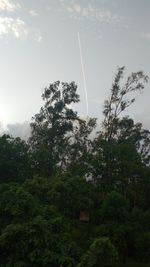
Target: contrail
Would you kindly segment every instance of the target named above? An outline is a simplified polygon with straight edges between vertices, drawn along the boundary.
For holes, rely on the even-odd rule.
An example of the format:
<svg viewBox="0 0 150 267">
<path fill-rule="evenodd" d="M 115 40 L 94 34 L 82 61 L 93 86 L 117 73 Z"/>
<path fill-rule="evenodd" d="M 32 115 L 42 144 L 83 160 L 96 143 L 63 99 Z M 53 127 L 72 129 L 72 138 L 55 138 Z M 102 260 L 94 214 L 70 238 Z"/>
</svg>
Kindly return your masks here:
<svg viewBox="0 0 150 267">
<path fill-rule="evenodd" d="M 88 105 L 88 101 L 87 86 L 86 79 L 84 65 L 82 53 L 82 48 L 81 44 L 80 35 L 78 31 L 78 40 L 80 55 L 81 65 L 83 77 L 84 90 L 85 94 L 86 106 L 87 116 L 89 112 L 88 113 L 89 108 Z"/>
</svg>

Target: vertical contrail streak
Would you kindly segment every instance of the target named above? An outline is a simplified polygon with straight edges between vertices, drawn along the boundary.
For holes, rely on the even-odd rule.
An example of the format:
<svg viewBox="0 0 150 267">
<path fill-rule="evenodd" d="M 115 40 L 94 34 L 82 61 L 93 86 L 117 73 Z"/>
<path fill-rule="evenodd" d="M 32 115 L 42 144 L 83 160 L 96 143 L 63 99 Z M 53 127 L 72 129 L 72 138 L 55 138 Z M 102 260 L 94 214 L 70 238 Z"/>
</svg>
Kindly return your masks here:
<svg viewBox="0 0 150 267">
<path fill-rule="evenodd" d="M 88 116 L 88 109 L 89 111 L 88 103 L 88 99 L 87 88 L 86 79 L 84 65 L 82 53 L 82 48 L 81 44 L 80 35 L 78 31 L 78 40 L 80 55 L 81 65 L 83 77 L 84 90 L 85 94 L 86 106 L 86 111 Z"/>
</svg>

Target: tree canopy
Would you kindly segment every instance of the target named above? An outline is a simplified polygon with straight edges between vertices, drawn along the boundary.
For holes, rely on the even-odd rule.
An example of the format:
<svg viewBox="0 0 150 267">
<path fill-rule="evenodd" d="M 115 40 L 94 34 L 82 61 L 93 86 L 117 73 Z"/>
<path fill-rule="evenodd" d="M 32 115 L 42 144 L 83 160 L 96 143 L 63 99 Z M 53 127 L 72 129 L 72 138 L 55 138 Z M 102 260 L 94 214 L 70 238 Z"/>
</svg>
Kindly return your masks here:
<svg viewBox="0 0 150 267">
<path fill-rule="evenodd" d="M 135 102 L 136 94 L 144 90 L 144 86 L 148 81 L 148 77 L 141 71 L 131 74 L 125 79 L 125 67 L 120 67 L 117 71 L 110 92 L 110 97 L 104 102 L 103 113 L 104 117 L 98 131 L 94 127 L 98 127 L 96 118 L 83 119 L 74 108 L 80 100 L 75 82 L 67 83 L 55 82 L 46 87 L 42 95 L 44 103 L 39 112 L 31 120 L 31 136 L 27 142 L 7 135 L 0 136 L 0 261 L 0 267 L 86 267 L 113 266 L 125 264 L 148 264 L 142 266 L 148 266 L 150 259 L 150 140 L 150 131 L 143 128 L 142 123 L 136 122 L 124 111 Z M 88 217 L 88 220 L 81 220 L 81 214 Z"/>
</svg>

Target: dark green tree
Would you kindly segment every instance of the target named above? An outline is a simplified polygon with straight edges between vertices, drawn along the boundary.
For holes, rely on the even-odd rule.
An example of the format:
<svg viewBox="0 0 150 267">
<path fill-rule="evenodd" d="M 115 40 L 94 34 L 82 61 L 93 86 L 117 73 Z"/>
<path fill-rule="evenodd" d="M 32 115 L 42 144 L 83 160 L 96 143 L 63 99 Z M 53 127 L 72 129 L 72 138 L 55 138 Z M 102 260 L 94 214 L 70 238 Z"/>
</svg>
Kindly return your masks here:
<svg viewBox="0 0 150 267">
<path fill-rule="evenodd" d="M 135 73 L 131 73 L 131 75 L 129 75 L 124 83 L 122 83 L 122 81 L 124 77 L 124 73 L 125 67 L 119 67 L 113 82 L 112 85 L 110 97 L 105 101 L 104 106 L 103 114 L 104 114 L 103 126 L 103 130 L 102 132 L 106 140 L 110 140 L 111 138 L 115 138 L 117 134 L 118 124 L 118 120 L 124 111 L 129 107 L 135 102 L 135 97 L 136 93 L 142 92 L 144 88 L 144 84 L 148 82 L 148 76 L 144 75 L 143 71 L 139 71 Z"/>
<path fill-rule="evenodd" d="M 33 121 L 31 124 L 31 137 L 29 141 L 32 157 L 33 166 L 35 173 L 42 175 L 42 176 L 51 177 L 53 173 L 55 173 L 56 169 L 62 165 L 65 158 L 65 152 L 69 137 L 67 136 L 73 129 L 73 123 L 79 119 L 76 112 L 71 108 L 71 104 L 79 102 L 79 96 L 76 91 L 77 91 L 77 87 L 74 82 L 70 83 L 61 83 L 58 81 L 45 88 L 42 97 L 45 103 L 38 114 L 33 117 Z"/>
<path fill-rule="evenodd" d="M 117 222 L 119 223 L 127 221 L 129 214 L 129 203 L 127 199 L 119 193 L 113 191 L 106 197 L 102 204 L 102 210 L 101 208 L 103 218 L 105 222 Z"/>
<path fill-rule="evenodd" d="M 8 135 L 4 135 L 0 137 L 0 182 L 21 182 L 23 181 L 31 175 L 30 161 L 28 152 L 29 148 L 25 141 L 24 141 L 19 138 L 13 138 Z"/>
<path fill-rule="evenodd" d="M 61 83 L 58 81 L 45 88 L 42 97 L 45 102 L 39 113 L 35 115 L 31 124 L 31 137 L 29 141 L 31 152 L 34 172 L 42 176 L 50 177 L 60 169 L 62 171 L 68 168 L 73 169 L 72 164 L 77 165 L 82 162 L 84 165 L 84 160 L 86 155 L 88 142 L 87 137 L 91 132 L 97 121 L 90 119 L 87 123 L 77 115 L 77 112 L 72 109 L 71 105 L 79 102 L 79 96 L 77 93 L 77 87 L 74 82 L 68 83 Z"/>
<path fill-rule="evenodd" d="M 100 184 L 103 189 L 103 192 L 106 192 L 118 189 L 124 194 L 126 194 L 126 188 L 132 188 L 131 190 L 133 193 L 135 188 L 134 198 L 134 202 L 137 203 L 137 193 L 147 175 L 146 166 L 145 164 L 149 164 L 150 149 L 149 145 L 150 137 L 149 131 L 143 130 L 141 123 L 134 124 L 133 120 L 128 117 L 122 117 L 124 111 L 135 102 L 135 93 L 143 91 L 144 85 L 148 80 L 148 76 L 144 75 L 142 71 L 130 74 L 124 84 L 123 82 L 124 67 L 121 68 L 119 68 L 112 85 L 111 92 L 109 99 L 105 101 L 103 113 L 104 117 L 101 130 L 98 134 L 93 143 L 93 151 L 91 157 L 91 174 L 95 182 Z"/>
<path fill-rule="evenodd" d="M 92 184 L 81 177 L 68 174 L 65 174 L 55 178 L 52 183 L 52 188 L 49 194 L 50 203 L 58 207 L 59 211 L 65 216 L 71 219 L 75 219 L 79 220 L 79 215 L 81 210 L 86 210 L 91 211 L 94 205 L 93 200 L 94 189 Z"/>
<path fill-rule="evenodd" d="M 90 267 L 107 266 L 111 266 L 116 264 L 118 260 L 118 254 L 116 249 L 112 243 L 110 242 L 109 238 L 105 237 L 101 237 L 94 240 L 89 249 L 83 256 L 80 263 L 76 266 L 79 267 L 83 267 L 85 266 Z"/>
</svg>

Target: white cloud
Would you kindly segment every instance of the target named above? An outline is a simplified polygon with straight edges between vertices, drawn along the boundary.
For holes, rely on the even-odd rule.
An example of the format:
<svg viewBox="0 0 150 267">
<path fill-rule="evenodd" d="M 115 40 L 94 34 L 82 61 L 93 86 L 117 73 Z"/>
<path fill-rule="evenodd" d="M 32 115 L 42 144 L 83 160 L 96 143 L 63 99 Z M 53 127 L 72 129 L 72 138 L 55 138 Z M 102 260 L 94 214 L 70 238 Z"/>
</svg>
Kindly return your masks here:
<svg viewBox="0 0 150 267">
<path fill-rule="evenodd" d="M 75 11 L 76 12 L 79 14 L 81 13 L 82 9 L 80 5 L 78 4 L 74 4 L 73 8 Z"/>
<path fill-rule="evenodd" d="M 19 39 L 19 38 L 26 37 L 28 33 L 27 29 L 26 28 L 25 22 L 22 20 L 18 18 L 17 19 L 6 17 L 0 17 L 0 37 L 2 37 L 7 34 L 12 33 L 15 37 Z"/>
<path fill-rule="evenodd" d="M 35 42 L 36 41 L 37 43 L 41 43 L 43 39 L 43 38 L 39 30 L 32 32 L 32 36 Z"/>
<path fill-rule="evenodd" d="M 10 0 L 0 0 L 0 11 L 6 11 L 4 10 L 11 12 L 15 11 L 16 9 L 20 8 L 20 5 L 17 3 Z"/>
<path fill-rule="evenodd" d="M 72 7 L 68 6 L 67 5 L 66 10 L 71 13 L 75 11 L 74 10 Z"/>
<path fill-rule="evenodd" d="M 21 123 L 9 124 L 8 123 L 7 128 L 6 134 L 7 133 L 14 137 L 19 137 L 25 140 L 27 140 L 29 137 L 31 132 L 30 125 L 28 122 L 25 122 Z"/>
<path fill-rule="evenodd" d="M 29 14 L 34 17 L 38 16 L 38 12 L 37 14 L 36 10 L 31 10 L 30 9 Z"/>
<path fill-rule="evenodd" d="M 63 3 L 61 3 L 64 9 L 69 13 L 72 18 L 77 19 L 88 19 L 92 21 L 97 21 L 103 23 L 105 23 L 120 22 L 121 18 L 116 14 L 112 14 L 111 10 L 103 9 L 97 7 L 91 3 L 89 3 L 86 5 L 85 5 L 78 3 L 73 3 L 69 4 L 64 1 L 61 2 Z"/>
<path fill-rule="evenodd" d="M 38 36 L 37 36 L 35 40 L 39 43 L 41 43 L 43 39 L 41 35 L 40 35 Z"/>
<path fill-rule="evenodd" d="M 142 34 L 143 38 L 144 38 L 150 41 L 150 32 L 146 32 L 148 33 L 144 33 Z"/>
<path fill-rule="evenodd" d="M 20 137 L 22 139 L 27 141 L 30 136 L 31 132 L 30 123 L 28 122 L 19 123 L 9 124 L 5 125 L 0 122 L 0 136 L 2 136 L 4 134 L 8 134 L 13 137 L 16 138 L 16 137 Z"/>
</svg>

